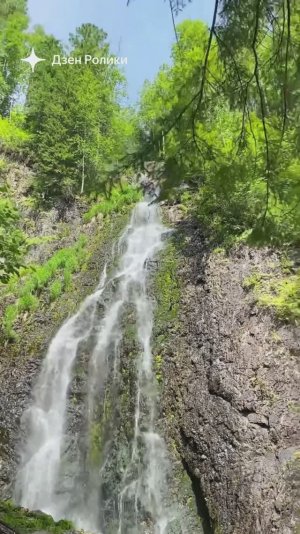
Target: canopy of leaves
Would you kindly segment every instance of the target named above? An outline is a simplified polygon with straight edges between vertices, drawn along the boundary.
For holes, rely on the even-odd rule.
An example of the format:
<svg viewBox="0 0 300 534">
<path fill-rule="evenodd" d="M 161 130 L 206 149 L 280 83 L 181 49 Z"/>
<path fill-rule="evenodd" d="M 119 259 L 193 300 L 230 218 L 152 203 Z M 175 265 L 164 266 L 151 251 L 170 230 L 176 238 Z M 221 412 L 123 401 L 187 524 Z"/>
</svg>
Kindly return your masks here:
<svg viewBox="0 0 300 534">
<path fill-rule="evenodd" d="M 82 64 L 58 66 L 51 66 L 51 59 L 55 55 L 67 55 L 61 44 L 53 38 L 41 34 L 39 46 L 40 54 L 49 59 L 43 67 L 35 72 L 30 81 L 26 104 L 27 124 L 29 131 L 33 133 L 32 153 L 38 175 L 37 190 L 41 197 L 50 201 L 58 197 L 73 198 L 77 193 L 94 190 L 105 190 L 110 177 L 106 166 L 120 157 L 124 150 L 124 141 L 131 133 L 131 128 L 127 124 L 127 118 L 118 103 L 124 79 L 116 65 L 85 64 L 84 57 L 87 53 L 94 57 L 107 57 L 111 54 L 106 39 L 106 35 L 102 30 L 91 24 L 84 24 L 70 36 L 68 55 L 82 58 Z"/>
<path fill-rule="evenodd" d="M 199 218 L 216 238 L 230 240 L 244 234 L 256 239 L 291 244 L 299 239 L 300 210 L 299 151 L 299 111 L 300 41 L 299 37 L 300 5 L 293 0 L 250 0 L 246 2 L 233 1 L 216 2 L 214 18 L 210 31 L 201 21 L 185 21 L 176 28 L 177 40 L 172 51 L 172 64 L 161 68 L 154 82 L 145 84 L 140 105 L 141 150 L 144 158 L 161 158 L 165 163 L 166 171 L 163 182 L 162 194 L 168 197 L 183 181 L 192 192 L 190 203 Z"/>
</svg>

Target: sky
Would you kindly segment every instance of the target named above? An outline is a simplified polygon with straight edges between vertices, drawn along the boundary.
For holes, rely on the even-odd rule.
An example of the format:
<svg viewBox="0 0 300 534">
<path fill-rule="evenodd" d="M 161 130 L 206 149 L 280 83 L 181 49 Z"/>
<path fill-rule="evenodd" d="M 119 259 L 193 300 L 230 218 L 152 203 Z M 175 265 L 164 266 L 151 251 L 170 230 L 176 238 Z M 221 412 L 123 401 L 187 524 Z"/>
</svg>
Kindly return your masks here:
<svg viewBox="0 0 300 534">
<path fill-rule="evenodd" d="M 32 25 L 41 24 L 45 30 L 66 43 L 69 34 L 77 27 L 86 22 L 92 23 L 100 27 L 107 33 L 112 52 L 119 56 L 128 57 L 128 64 L 124 67 L 128 85 L 128 97 L 131 104 L 136 102 L 145 79 L 153 80 L 160 66 L 169 61 L 171 46 L 175 38 L 169 4 L 169 0 L 132 0 L 127 8 L 127 0 L 62 0 L 29 0 L 29 13 Z M 193 19 L 200 19 L 210 24 L 212 19 L 214 0 L 193 0 L 176 18 L 176 23 L 188 18 Z"/>
</svg>

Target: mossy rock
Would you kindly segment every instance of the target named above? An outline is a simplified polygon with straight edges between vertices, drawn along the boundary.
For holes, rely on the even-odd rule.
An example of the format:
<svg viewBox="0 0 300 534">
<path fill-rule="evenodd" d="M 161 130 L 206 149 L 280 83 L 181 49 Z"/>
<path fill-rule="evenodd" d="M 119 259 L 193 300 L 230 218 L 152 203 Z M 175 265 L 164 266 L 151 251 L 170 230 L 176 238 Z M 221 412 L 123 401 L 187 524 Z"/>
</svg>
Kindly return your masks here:
<svg viewBox="0 0 300 534">
<path fill-rule="evenodd" d="M 39 511 L 32 511 L 16 506 L 10 501 L 0 501 L 0 523 L 2 523 L 14 531 L 18 534 L 24 534 L 38 532 L 47 532 L 55 534 L 62 534 L 66 532 L 74 532 L 75 528 L 71 522 L 67 520 L 61 520 L 56 523 L 51 516 Z"/>
</svg>

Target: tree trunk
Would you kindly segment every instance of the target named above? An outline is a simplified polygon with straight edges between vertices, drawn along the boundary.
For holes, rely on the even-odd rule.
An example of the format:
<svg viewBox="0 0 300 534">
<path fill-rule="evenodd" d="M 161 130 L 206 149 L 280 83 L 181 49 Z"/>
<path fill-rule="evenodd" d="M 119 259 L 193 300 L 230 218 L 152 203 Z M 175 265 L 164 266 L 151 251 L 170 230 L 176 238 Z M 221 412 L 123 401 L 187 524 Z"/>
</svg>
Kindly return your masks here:
<svg viewBox="0 0 300 534">
<path fill-rule="evenodd" d="M 82 164 L 82 176 L 81 189 L 81 193 L 82 195 L 84 191 L 85 177 L 85 156 L 83 153 Z"/>
</svg>

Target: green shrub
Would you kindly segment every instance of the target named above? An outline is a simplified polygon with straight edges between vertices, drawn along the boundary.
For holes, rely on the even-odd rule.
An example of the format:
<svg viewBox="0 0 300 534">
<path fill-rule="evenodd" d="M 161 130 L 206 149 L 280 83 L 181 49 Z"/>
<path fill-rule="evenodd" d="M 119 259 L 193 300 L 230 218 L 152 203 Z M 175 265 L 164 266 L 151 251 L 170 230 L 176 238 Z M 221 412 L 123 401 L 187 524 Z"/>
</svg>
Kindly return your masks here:
<svg viewBox="0 0 300 534">
<path fill-rule="evenodd" d="M 66 268 L 65 269 L 63 275 L 63 289 L 66 290 L 70 288 L 72 284 L 72 272 Z"/>
<path fill-rule="evenodd" d="M 31 279 L 28 280 L 29 284 L 34 284 L 35 291 L 36 290 L 42 290 L 48 283 L 52 276 L 53 276 L 54 272 L 49 264 L 45 264 L 44 266 L 37 267 Z"/>
<path fill-rule="evenodd" d="M 30 135 L 25 131 L 17 126 L 12 122 L 5 118 L 0 117 L 0 146 L 4 149 L 8 151 L 14 151 L 18 150 L 24 146 L 30 139 Z"/>
<path fill-rule="evenodd" d="M 22 265 L 22 262 L 26 249 L 25 237 L 18 227 L 20 215 L 16 207 L 9 198 L 6 198 L 6 193 L 0 190 L 0 282 L 8 284 L 10 277 L 17 273 Z"/>
<path fill-rule="evenodd" d="M 260 305 L 274 308 L 278 316 L 286 320 L 296 321 L 300 319 L 300 270 L 296 275 L 287 277 L 287 278 L 277 281 L 270 286 L 271 292 L 262 292 L 258 300 Z"/>
<path fill-rule="evenodd" d="M 21 288 L 19 285 L 19 279 L 15 276 L 9 287 L 9 294 L 14 294 L 18 300 L 16 304 L 8 306 L 5 312 L 3 323 L 3 329 L 6 336 L 10 339 L 14 339 L 17 335 L 12 328 L 19 314 L 26 311 L 33 311 L 38 308 L 39 302 L 38 295 L 49 286 L 49 294 L 52 301 L 56 300 L 64 290 L 70 288 L 72 280 L 72 274 L 80 270 L 86 261 L 86 252 L 85 248 L 87 241 L 86 236 L 81 235 L 73 247 L 66 248 L 58 250 L 45 264 L 32 267 L 29 273 L 26 269 L 23 279 Z M 63 275 L 63 281 L 54 279 L 58 276 Z"/>
<path fill-rule="evenodd" d="M 51 302 L 57 299 L 61 294 L 63 290 L 63 286 L 61 281 L 59 280 L 55 280 L 51 285 L 49 289 Z"/>
<path fill-rule="evenodd" d="M 11 304 L 6 308 L 3 321 L 3 330 L 7 338 L 12 340 L 16 338 L 16 333 L 13 329 L 13 326 L 18 315 L 18 306 L 15 304 Z"/>
<path fill-rule="evenodd" d="M 39 300 L 36 296 L 31 293 L 25 293 L 18 301 L 17 305 L 18 309 L 19 312 L 32 311 L 33 311 L 38 308 L 39 304 Z"/>
</svg>

